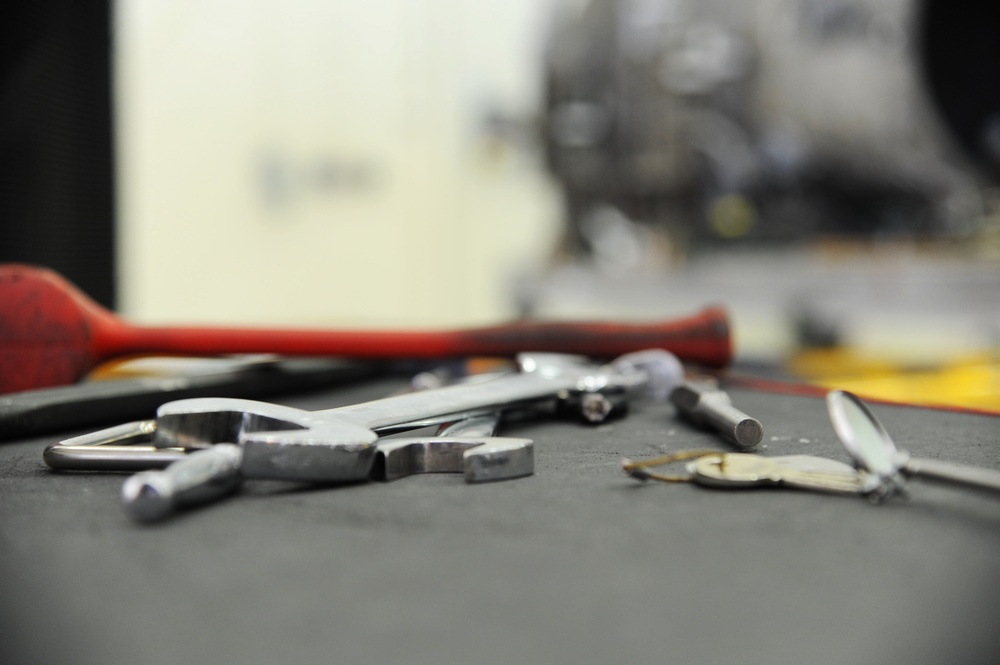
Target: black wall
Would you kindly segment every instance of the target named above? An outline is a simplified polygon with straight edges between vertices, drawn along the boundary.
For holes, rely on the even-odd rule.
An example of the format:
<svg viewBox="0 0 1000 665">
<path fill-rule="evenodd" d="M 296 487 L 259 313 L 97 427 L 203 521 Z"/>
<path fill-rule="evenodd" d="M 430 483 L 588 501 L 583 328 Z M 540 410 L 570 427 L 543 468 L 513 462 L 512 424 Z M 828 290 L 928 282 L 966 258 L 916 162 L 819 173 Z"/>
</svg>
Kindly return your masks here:
<svg viewBox="0 0 1000 665">
<path fill-rule="evenodd" d="M 40 264 L 56 269 L 105 306 L 115 306 L 112 95 L 111 86 L 111 0 L 8 0 L 0 11 L 0 262 L 26 262 Z"/>
</svg>

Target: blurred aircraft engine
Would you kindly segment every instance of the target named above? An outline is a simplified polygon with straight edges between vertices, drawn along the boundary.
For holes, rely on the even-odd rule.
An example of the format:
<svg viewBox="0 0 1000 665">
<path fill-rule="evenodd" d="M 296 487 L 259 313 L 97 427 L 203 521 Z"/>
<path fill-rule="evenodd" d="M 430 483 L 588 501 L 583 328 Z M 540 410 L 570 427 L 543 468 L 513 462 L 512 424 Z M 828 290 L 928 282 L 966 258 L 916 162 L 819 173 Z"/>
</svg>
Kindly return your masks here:
<svg viewBox="0 0 1000 665">
<path fill-rule="evenodd" d="M 731 242 L 768 243 L 795 241 L 820 235 L 966 237 L 983 217 L 984 188 L 1000 171 L 1000 88 L 992 81 L 1000 50 L 984 8 L 953 8 L 943 0 L 697 0 L 594 0 L 557 19 L 548 53 L 545 139 L 548 164 L 564 186 L 569 210 L 570 250 L 588 252 L 626 223 L 662 231 L 678 249 L 689 250 Z"/>
</svg>

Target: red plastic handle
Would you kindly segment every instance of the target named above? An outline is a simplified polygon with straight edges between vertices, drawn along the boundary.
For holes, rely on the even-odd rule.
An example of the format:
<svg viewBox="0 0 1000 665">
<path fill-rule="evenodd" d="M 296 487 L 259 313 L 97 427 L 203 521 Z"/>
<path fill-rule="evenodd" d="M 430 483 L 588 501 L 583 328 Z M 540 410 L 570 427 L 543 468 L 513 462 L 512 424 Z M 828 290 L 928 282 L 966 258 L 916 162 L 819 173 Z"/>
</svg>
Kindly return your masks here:
<svg viewBox="0 0 1000 665">
<path fill-rule="evenodd" d="M 179 353 L 197 355 L 228 353 L 274 353 L 288 355 L 332 355 L 374 359 L 439 358 L 466 356 L 510 356 L 523 351 L 572 353 L 600 357 L 610 357 L 648 348 L 664 348 L 684 360 L 714 367 L 726 366 L 731 360 L 731 345 L 726 315 L 721 308 L 710 308 L 692 317 L 651 324 L 592 322 L 519 322 L 484 328 L 448 331 L 322 330 L 285 330 L 202 328 L 146 328 L 116 325 L 94 336 L 96 356 L 103 358 L 130 353 Z"/>
<path fill-rule="evenodd" d="M 73 383 L 101 361 L 132 354 L 165 354 L 206 355 L 240 353 L 273 353 L 286 355 L 335 356 L 376 359 L 422 358 L 426 359 L 471 356 L 510 356 L 523 351 L 560 352 L 608 358 L 645 348 L 665 348 L 684 360 L 719 368 L 731 362 L 732 348 L 726 314 L 721 308 L 710 308 L 692 317 L 651 324 L 588 322 L 521 322 L 476 329 L 439 331 L 333 330 L 291 330 L 191 327 L 142 327 L 129 324 L 89 299 L 54 272 L 29 266 L 0 265 L 0 393 Z"/>
</svg>

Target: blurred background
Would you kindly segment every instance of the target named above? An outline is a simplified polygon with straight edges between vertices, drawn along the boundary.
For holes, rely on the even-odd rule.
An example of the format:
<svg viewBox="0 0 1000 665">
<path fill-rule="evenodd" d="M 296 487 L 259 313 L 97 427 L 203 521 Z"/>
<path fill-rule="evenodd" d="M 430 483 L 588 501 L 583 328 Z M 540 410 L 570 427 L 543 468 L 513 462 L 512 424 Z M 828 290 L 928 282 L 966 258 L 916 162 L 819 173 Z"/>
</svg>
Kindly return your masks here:
<svg viewBox="0 0 1000 665">
<path fill-rule="evenodd" d="M 135 322 L 414 327 L 472 326 L 520 317 L 658 320 L 723 303 L 732 316 L 738 368 L 758 375 L 836 385 L 875 397 L 1000 411 L 1000 91 L 994 82 L 1000 51 L 985 9 L 934 0 L 371 0 L 367 2 L 135 0 L 88 3 L 15 2 L 5 22 L 0 117 L 0 260 L 43 263 L 65 274 L 94 297 Z"/>
</svg>

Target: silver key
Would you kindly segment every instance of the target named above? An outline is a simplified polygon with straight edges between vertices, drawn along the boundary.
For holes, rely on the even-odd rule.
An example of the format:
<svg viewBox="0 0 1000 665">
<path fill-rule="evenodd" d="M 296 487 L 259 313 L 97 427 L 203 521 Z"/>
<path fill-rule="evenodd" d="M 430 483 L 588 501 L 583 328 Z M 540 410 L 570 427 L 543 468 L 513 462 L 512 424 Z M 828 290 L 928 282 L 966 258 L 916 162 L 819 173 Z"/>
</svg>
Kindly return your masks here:
<svg viewBox="0 0 1000 665">
<path fill-rule="evenodd" d="M 708 486 L 724 488 L 728 487 L 783 486 L 827 492 L 856 494 L 864 492 L 864 479 L 858 471 L 846 464 L 825 458 L 803 455 L 769 457 L 740 453 L 720 453 L 702 456 L 686 465 L 692 481 Z"/>
</svg>

